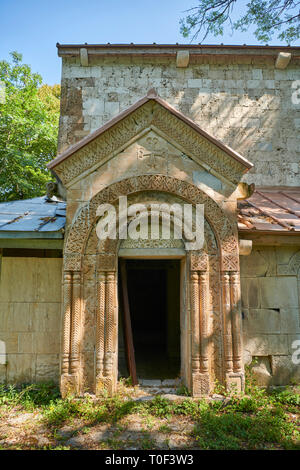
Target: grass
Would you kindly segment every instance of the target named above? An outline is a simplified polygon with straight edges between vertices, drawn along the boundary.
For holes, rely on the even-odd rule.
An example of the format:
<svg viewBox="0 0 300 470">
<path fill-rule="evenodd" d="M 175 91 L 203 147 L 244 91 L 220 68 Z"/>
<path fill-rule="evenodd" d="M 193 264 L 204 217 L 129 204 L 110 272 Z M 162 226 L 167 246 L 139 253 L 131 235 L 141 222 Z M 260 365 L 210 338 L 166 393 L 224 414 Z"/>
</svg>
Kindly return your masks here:
<svg viewBox="0 0 300 470">
<path fill-rule="evenodd" d="M 63 438 L 57 436 L 58 430 L 66 425 L 75 427 L 74 435 L 89 435 L 90 430 L 101 423 L 110 425 L 115 432 L 105 443 L 105 448 L 117 448 L 121 445 L 117 438 L 126 428 L 126 418 L 136 416 L 144 420 L 147 431 L 141 430 L 139 440 L 139 449 L 155 449 L 154 433 L 171 434 L 170 420 L 182 422 L 187 418 L 194 428 L 188 437 L 191 447 L 203 449 L 300 449 L 299 416 L 300 394 L 288 389 L 270 393 L 257 387 L 253 384 L 247 388 L 247 396 L 235 396 L 223 401 L 192 400 L 188 397 L 180 402 L 170 401 L 162 396 L 157 396 L 147 402 L 137 402 L 122 393 L 113 397 L 101 397 L 96 400 L 89 396 L 78 399 L 70 397 L 64 400 L 61 399 L 57 387 L 52 383 L 23 385 L 19 387 L 0 385 L 0 419 L 3 423 L 10 413 L 38 413 L 43 426 L 48 430 L 53 439 L 52 449 L 65 449 Z M 1 448 L 5 448 L 6 433 L 0 435 Z M 35 448 L 34 444 L 29 448 Z"/>
</svg>

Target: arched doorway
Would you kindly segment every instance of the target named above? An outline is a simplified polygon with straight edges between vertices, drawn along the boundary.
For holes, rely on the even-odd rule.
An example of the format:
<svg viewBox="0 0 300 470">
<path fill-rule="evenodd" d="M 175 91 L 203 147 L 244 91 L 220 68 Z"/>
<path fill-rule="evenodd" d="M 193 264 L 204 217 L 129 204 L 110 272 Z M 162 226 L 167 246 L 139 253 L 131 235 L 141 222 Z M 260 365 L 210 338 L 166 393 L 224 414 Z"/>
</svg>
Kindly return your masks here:
<svg viewBox="0 0 300 470">
<path fill-rule="evenodd" d="M 216 202 L 192 184 L 162 175 L 146 175 L 129 178 L 113 184 L 99 192 L 78 214 L 69 231 L 65 246 L 64 267 L 64 323 L 61 388 L 63 396 L 70 390 L 78 394 L 87 389 L 97 392 L 104 387 L 112 394 L 116 389 L 118 370 L 118 323 L 119 311 L 117 291 L 119 240 L 107 240 L 99 243 L 95 233 L 97 205 L 104 202 L 115 203 L 120 195 L 138 197 L 142 194 L 151 194 L 155 199 L 160 194 L 174 196 L 192 204 L 204 204 L 206 223 L 206 249 L 188 252 L 180 283 L 181 309 L 181 346 L 182 378 L 195 397 L 208 395 L 216 377 L 229 388 L 235 387 L 240 391 L 243 387 L 243 375 L 239 305 L 239 271 L 237 231 L 235 226 Z"/>
</svg>

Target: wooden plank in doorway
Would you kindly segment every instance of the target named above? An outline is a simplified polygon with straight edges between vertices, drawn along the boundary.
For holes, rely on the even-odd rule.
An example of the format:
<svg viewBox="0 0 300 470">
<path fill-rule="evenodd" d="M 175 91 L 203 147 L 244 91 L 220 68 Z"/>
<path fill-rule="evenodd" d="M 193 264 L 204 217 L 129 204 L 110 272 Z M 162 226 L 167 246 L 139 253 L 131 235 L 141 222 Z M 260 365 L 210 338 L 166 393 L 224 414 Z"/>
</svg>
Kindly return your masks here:
<svg viewBox="0 0 300 470">
<path fill-rule="evenodd" d="M 125 345 L 126 357 L 130 376 L 131 376 L 133 386 L 138 385 L 138 382 L 136 370 L 136 365 L 134 348 L 130 312 L 128 292 L 127 279 L 126 265 L 126 261 L 121 259 L 120 261 L 121 281 L 122 286 L 123 306 L 123 312 L 125 340 Z"/>
</svg>

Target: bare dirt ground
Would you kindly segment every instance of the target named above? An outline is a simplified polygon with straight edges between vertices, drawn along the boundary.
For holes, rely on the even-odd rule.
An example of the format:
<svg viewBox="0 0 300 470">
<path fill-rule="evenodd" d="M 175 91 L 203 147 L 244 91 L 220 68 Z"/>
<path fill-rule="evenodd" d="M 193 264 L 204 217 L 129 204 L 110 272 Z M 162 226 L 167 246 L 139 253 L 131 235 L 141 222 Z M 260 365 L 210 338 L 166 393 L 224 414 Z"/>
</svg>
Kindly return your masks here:
<svg viewBox="0 0 300 470">
<path fill-rule="evenodd" d="M 166 418 L 161 418 L 141 413 L 136 413 L 125 416 L 115 423 L 92 423 L 84 422 L 80 419 L 73 418 L 66 424 L 59 426 L 48 426 L 45 422 L 43 413 L 38 411 L 28 412 L 24 411 L 20 405 L 0 415 L 0 449 L 79 449 L 112 450 L 121 449 L 128 450 L 151 449 L 198 449 L 195 438 L 192 434 L 197 421 L 188 416 L 174 416 Z M 156 396 L 159 390 L 132 390 L 133 398 L 138 402 L 146 402 Z M 179 398 L 172 395 L 164 395 L 174 400 Z M 169 393 L 174 390 L 164 390 Z"/>
<path fill-rule="evenodd" d="M 74 450 L 78 449 L 95 450 L 150 450 L 249 449 L 300 449 L 300 409 L 299 389 L 272 397 L 257 391 L 254 395 L 232 398 L 220 395 L 214 395 L 207 400 L 197 401 L 185 396 L 178 396 L 172 388 L 123 387 L 116 398 L 98 398 L 88 395 L 80 399 L 62 400 L 59 396 L 57 389 L 49 388 L 50 399 L 47 397 L 48 389 L 30 385 L 29 392 L 19 391 L 0 393 L 0 450 Z"/>
</svg>

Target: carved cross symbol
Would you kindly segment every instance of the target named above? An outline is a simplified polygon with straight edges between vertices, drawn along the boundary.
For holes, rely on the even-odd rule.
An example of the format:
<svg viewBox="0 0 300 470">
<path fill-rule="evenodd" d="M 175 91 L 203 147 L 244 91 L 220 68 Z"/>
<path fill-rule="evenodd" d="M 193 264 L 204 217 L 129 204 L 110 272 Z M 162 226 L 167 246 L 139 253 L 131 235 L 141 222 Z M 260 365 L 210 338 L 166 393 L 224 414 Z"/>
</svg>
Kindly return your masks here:
<svg viewBox="0 0 300 470">
<path fill-rule="evenodd" d="M 150 150 L 150 152 L 149 153 L 145 153 L 145 151 L 143 147 L 139 147 L 137 151 L 137 155 L 139 159 L 143 159 L 145 157 L 149 157 L 147 164 L 150 168 L 155 169 L 156 168 L 158 164 L 157 162 L 157 158 L 160 158 L 167 157 L 168 153 L 168 150 L 162 150 L 158 149 L 159 140 L 155 137 L 149 137 L 146 139 L 147 145 L 147 146 Z"/>
</svg>

